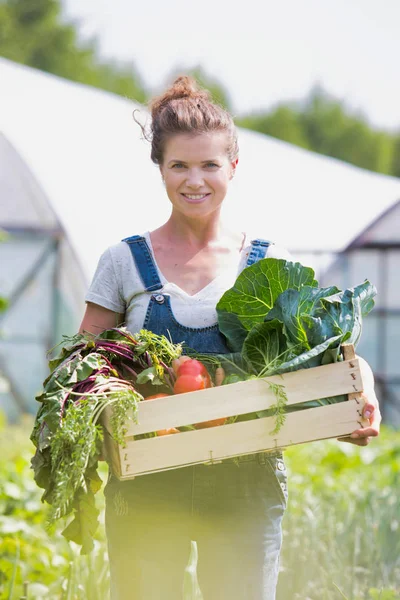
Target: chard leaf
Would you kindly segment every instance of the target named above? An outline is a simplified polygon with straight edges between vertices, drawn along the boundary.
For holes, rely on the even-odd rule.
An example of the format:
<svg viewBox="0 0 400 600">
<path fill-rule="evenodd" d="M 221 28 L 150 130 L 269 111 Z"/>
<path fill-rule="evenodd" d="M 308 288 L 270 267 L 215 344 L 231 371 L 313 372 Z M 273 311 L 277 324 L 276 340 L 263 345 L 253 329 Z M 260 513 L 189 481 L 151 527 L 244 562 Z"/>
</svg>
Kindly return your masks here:
<svg viewBox="0 0 400 600">
<path fill-rule="evenodd" d="M 223 319 L 220 324 L 219 316 L 225 312 L 236 314 L 240 322 L 245 329 L 249 330 L 256 324 L 264 321 L 265 317 L 271 309 L 280 293 L 289 288 L 300 289 L 304 286 L 316 287 L 317 283 L 314 277 L 314 271 L 308 267 L 282 259 L 266 258 L 244 269 L 238 277 L 233 287 L 223 294 L 217 305 L 219 328 L 226 337 L 230 345 L 234 343 L 231 339 L 232 334 L 230 329 L 231 323 L 226 324 Z"/>
<path fill-rule="evenodd" d="M 37 447 L 35 454 L 31 459 L 31 467 L 34 472 L 34 478 L 37 485 L 42 488 L 46 488 L 49 478 L 51 474 L 51 462 L 50 451 L 49 449 L 42 451 Z"/>
<path fill-rule="evenodd" d="M 136 383 L 139 384 L 144 384 L 149 382 L 155 385 L 162 385 L 164 382 L 160 379 L 158 371 L 156 366 L 152 366 L 144 370 L 137 376 Z"/>
<path fill-rule="evenodd" d="M 93 355 L 90 354 L 84 357 L 79 351 L 75 355 L 58 366 L 43 383 L 46 393 L 53 391 L 54 389 L 57 393 L 60 389 L 60 385 L 65 387 L 87 378 L 91 374 L 94 369 L 98 369 L 102 365 L 106 364 L 103 358 L 98 354 L 93 354 L 94 358 L 89 358 Z"/>
<path fill-rule="evenodd" d="M 76 373 L 77 381 L 82 381 L 91 375 L 94 370 L 98 370 L 105 366 L 106 362 L 103 357 L 99 354 L 93 352 L 82 358 L 81 359 L 76 366 Z"/>
<path fill-rule="evenodd" d="M 96 493 L 101 489 L 103 482 L 97 471 L 98 464 L 96 460 L 92 466 L 85 471 L 85 477 L 88 489 L 94 494 Z"/>
<path fill-rule="evenodd" d="M 61 349 L 59 355 L 49 360 L 48 365 L 51 372 L 53 371 L 65 361 L 68 359 L 72 358 L 73 355 L 83 349 L 85 345 L 82 334 L 81 334 L 68 338 L 64 337 L 67 342 Z M 50 349 L 49 353 L 53 352 L 55 348 L 51 350 Z"/>
<path fill-rule="evenodd" d="M 99 511 L 95 505 L 94 495 L 89 489 L 79 494 L 74 503 L 74 517 L 67 527 L 63 530 L 62 534 L 67 540 L 72 541 L 82 546 L 81 550 L 81 554 L 89 554 L 93 549 L 94 545 L 93 538 L 98 526 L 98 521 Z"/>
</svg>

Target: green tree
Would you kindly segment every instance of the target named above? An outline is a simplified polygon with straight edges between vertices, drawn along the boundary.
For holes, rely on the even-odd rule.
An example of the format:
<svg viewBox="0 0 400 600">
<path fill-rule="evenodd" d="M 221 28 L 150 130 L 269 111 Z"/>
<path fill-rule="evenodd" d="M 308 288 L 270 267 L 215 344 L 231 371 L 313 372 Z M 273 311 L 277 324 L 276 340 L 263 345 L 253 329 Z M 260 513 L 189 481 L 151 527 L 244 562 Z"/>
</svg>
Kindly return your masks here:
<svg viewBox="0 0 400 600">
<path fill-rule="evenodd" d="M 362 115 L 354 115 L 348 112 L 341 102 L 331 97 L 317 88 L 310 94 L 300 115 L 300 122 L 311 149 L 317 152 L 334 157 L 367 169 L 384 173 L 390 173 L 393 153 L 393 138 L 389 133 L 373 130 Z"/>
<path fill-rule="evenodd" d="M 393 145 L 393 153 L 391 169 L 391 174 L 397 177 L 400 177 L 400 129 L 395 136 L 394 138 Z"/>
<path fill-rule="evenodd" d="M 288 142 L 304 148 L 309 148 L 309 144 L 301 123 L 298 112 L 290 106 L 281 105 L 277 107 L 269 114 L 251 114 L 245 117 L 240 118 L 236 120 L 238 125 L 242 127 L 257 131 Z"/>
<path fill-rule="evenodd" d="M 84 44 L 79 43 L 77 30 L 74 24 L 63 22 L 60 0 L 0 0 L 0 54 L 6 58 L 72 80 L 108 90 L 131 98 L 143 103 L 146 96 L 144 87 L 133 65 L 100 62 L 97 58 L 97 43 L 94 39 Z"/>
<path fill-rule="evenodd" d="M 370 126 L 366 118 L 360 114 L 354 114 L 340 101 L 329 95 L 320 88 L 316 86 L 303 101 L 295 103 L 283 103 L 264 113 L 244 115 L 237 120 L 238 125 L 264 133 L 318 153 L 333 157 L 373 171 L 400 176 L 400 134 L 394 135 L 388 132 L 376 130 Z"/>
</svg>

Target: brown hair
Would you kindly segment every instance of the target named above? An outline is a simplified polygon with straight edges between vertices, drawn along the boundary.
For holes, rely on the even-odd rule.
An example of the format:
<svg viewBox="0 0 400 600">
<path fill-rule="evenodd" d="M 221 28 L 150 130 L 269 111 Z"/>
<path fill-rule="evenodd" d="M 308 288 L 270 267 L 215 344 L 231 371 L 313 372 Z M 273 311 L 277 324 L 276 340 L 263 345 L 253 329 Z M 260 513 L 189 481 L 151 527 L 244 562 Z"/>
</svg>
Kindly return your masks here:
<svg viewBox="0 0 400 600">
<path fill-rule="evenodd" d="M 151 159 L 156 164 L 162 164 L 165 144 L 170 136 L 182 133 L 197 134 L 224 130 L 227 134 L 227 153 L 230 161 L 237 159 L 238 153 L 237 133 L 232 117 L 224 108 L 213 102 L 210 93 L 206 90 L 198 87 L 197 82 L 190 76 L 179 76 L 163 94 L 151 100 L 149 104 L 152 120 L 150 130 L 151 152 Z M 145 138 L 149 139 L 145 133 L 142 127 Z"/>
</svg>

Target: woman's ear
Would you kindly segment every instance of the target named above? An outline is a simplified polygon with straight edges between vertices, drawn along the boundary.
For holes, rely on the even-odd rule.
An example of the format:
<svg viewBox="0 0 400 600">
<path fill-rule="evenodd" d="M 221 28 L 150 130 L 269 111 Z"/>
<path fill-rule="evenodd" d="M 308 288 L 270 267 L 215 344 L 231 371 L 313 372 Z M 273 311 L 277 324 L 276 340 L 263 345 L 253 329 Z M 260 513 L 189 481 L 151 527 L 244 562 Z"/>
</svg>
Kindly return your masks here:
<svg viewBox="0 0 400 600">
<path fill-rule="evenodd" d="M 159 168 L 162 181 L 163 185 L 165 185 L 165 179 L 164 181 L 163 171 L 161 166 L 160 164 Z"/>
<path fill-rule="evenodd" d="M 231 164 L 231 179 L 235 176 L 237 165 L 239 160 L 237 157 Z"/>
</svg>

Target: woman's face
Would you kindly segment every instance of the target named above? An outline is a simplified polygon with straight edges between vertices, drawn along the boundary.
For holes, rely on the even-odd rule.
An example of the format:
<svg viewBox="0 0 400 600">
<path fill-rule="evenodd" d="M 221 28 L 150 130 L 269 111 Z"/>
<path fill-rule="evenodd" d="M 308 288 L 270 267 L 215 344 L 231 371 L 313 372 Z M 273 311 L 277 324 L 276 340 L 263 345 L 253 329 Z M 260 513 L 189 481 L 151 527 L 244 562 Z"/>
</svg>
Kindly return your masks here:
<svg viewBox="0 0 400 600">
<path fill-rule="evenodd" d="M 227 192 L 229 182 L 233 175 L 238 161 L 230 161 L 227 155 L 227 135 L 223 131 L 192 135 L 188 134 L 176 134 L 167 141 L 160 170 L 164 180 L 167 193 L 174 209 L 188 216 L 205 216 L 215 211 L 219 210 Z"/>
</svg>

